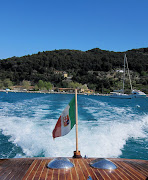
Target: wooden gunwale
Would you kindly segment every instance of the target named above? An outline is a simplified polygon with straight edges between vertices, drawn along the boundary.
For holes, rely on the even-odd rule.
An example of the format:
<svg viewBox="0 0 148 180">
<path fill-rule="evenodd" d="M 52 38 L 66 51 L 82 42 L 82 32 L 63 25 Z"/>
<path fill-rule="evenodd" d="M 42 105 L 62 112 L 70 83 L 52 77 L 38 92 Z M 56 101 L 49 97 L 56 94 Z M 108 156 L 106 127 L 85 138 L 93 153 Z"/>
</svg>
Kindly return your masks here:
<svg viewBox="0 0 148 180">
<path fill-rule="evenodd" d="M 5 180 L 11 179 L 12 180 L 45 180 L 51 179 L 52 180 L 75 180 L 79 179 L 82 180 L 86 180 L 90 175 L 93 180 L 127 180 L 129 179 L 132 180 L 144 180 L 148 179 L 148 161 L 146 160 L 138 160 L 109 158 L 117 167 L 117 169 L 113 170 L 99 169 L 93 168 L 88 164 L 93 160 L 97 158 L 90 158 L 86 159 L 82 158 L 77 159 L 69 158 L 70 161 L 74 164 L 74 168 L 68 169 L 51 169 L 47 168 L 47 164 L 54 158 L 21 158 L 19 159 L 3 159 L 5 160 L 0 159 L 0 179 Z"/>
</svg>

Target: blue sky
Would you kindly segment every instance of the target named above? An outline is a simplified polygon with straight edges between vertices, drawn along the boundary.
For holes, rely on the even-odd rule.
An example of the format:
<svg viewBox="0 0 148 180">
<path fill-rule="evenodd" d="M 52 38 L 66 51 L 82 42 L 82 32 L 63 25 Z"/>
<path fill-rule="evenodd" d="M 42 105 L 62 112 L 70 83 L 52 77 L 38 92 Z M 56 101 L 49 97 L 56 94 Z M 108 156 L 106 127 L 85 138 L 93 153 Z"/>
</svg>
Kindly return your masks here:
<svg viewBox="0 0 148 180">
<path fill-rule="evenodd" d="M 136 48 L 148 47 L 148 0 L 0 0 L 0 59 L 3 59 L 14 56 L 22 56 L 30 54 L 33 54 L 44 51 L 48 51 L 56 49 L 73 49 L 85 51 L 90 49 L 97 48 L 113 51 L 124 51 Z"/>
</svg>

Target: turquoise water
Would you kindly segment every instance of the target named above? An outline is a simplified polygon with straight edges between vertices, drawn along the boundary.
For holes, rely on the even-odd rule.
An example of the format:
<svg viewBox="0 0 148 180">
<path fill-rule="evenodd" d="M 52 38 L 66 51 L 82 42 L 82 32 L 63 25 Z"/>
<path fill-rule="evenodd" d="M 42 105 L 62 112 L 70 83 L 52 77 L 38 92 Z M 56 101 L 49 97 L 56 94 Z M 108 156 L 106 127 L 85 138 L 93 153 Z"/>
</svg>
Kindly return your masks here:
<svg viewBox="0 0 148 180">
<path fill-rule="evenodd" d="M 73 156 L 73 152 L 75 149 L 75 127 L 65 136 L 57 138 L 53 140 L 52 135 L 52 131 L 61 113 L 74 95 L 50 94 L 13 93 L 4 93 L 0 92 L 0 158 L 32 157 L 36 157 L 40 156 L 45 157 L 60 157 L 64 156 L 69 157 Z M 90 96 L 78 95 L 78 107 L 79 129 L 79 148 L 82 156 L 97 157 L 119 157 L 123 158 L 146 159 L 148 160 L 148 98 L 142 99 L 134 99 L 130 100 L 126 99 L 116 99 L 100 96 Z"/>
</svg>

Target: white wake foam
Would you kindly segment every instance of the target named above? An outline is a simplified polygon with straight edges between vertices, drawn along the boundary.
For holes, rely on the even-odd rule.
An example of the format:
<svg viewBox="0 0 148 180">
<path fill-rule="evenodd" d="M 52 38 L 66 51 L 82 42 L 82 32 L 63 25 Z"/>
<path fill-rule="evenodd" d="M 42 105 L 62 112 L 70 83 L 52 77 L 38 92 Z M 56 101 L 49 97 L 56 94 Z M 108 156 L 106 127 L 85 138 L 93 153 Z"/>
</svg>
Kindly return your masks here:
<svg viewBox="0 0 148 180">
<path fill-rule="evenodd" d="M 88 107 L 86 106 L 81 108 L 83 109 L 93 116 L 95 120 L 82 119 L 85 117 L 79 116 L 79 150 L 81 150 L 82 156 L 86 155 L 90 157 L 117 157 L 122 154 L 122 150 L 129 138 L 137 139 L 140 138 L 145 138 L 145 140 L 148 140 L 148 115 L 138 116 L 140 115 L 134 115 L 130 108 L 123 108 L 119 109 L 116 107 L 111 107 L 106 103 L 95 101 L 92 103 L 99 103 L 97 108 L 92 106 Z M 55 112 L 51 110 L 48 110 L 48 106 L 45 104 L 41 106 L 36 104 L 30 108 L 30 113 L 34 115 L 30 117 L 26 115 L 26 110 L 24 110 L 23 117 L 15 116 L 14 112 L 11 116 L 10 110 L 17 111 L 23 111 L 24 107 L 24 102 L 14 106 L 13 104 L 6 104 L 0 111 L 5 111 L 0 114 L 0 128 L 3 134 L 12 137 L 8 140 L 16 145 L 21 147 L 26 157 L 40 156 L 43 155 L 46 157 L 51 157 L 64 156 L 69 157 L 73 156 L 73 152 L 75 149 L 75 128 L 73 128 L 69 134 L 65 136 L 57 138 L 53 141 L 52 135 L 52 131 L 56 123 L 57 119 L 50 118 Z M 65 106 L 64 104 L 56 110 L 56 118 L 58 118 Z M 49 113 L 49 119 L 44 117 Z M 28 110 L 26 104 L 25 108 Z M 20 154 L 15 157 L 21 156 Z"/>
<path fill-rule="evenodd" d="M 37 121 L 33 121 L 30 119 L 22 118 L 10 117 L 6 119 L 6 117 L 1 117 L 0 124 L 1 129 L 3 134 L 11 136 L 10 141 L 15 144 L 21 147 L 26 156 L 32 157 L 33 156 L 38 156 L 43 153 L 46 157 L 50 156 L 54 157 L 59 156 L 72 156 L 75 149 L 75 129 L 73 128 L 71 132 L 67 135 L 63 137 L 57 138 L 53 141 L 52 135 L 52 131 L 56 122 L 56 120 L 51 119 L 50 121 L 46 121 L 42 126 Z M 122 153 L 122 149 L 126 143 L 129 137 L 134 139 L 141 138 L 146 138 L 147 134 L 146 129 L 148 129 L 148 116 L 144 116 L 140 121 L 138 120 L 127 123 L 113 122 L 108 123 L 108 125 L 99 124 L 98 126 L 93 126 L 93 122 L 89 122 L 83 123 L 79 122 L 79 148 L 83 156 L 86 155 L 92 157 L 119 157 Z"/>
</svg>

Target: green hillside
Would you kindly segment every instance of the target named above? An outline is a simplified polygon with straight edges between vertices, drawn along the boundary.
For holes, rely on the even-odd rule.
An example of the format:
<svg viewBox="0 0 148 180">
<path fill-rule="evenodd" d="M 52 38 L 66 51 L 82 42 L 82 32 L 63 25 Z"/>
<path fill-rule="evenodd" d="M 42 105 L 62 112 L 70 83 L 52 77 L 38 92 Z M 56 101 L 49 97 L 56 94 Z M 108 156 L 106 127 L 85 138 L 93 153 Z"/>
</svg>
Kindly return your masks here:
<svg viewBox="0 0 148 180">
<path fill-rule="evenodd" d="M 25 80 L 30 81 L 31 85 L 37 84 L 39 80 L 46 82 L 50 82 L 56 87 L 68 87 L 69 82 L 66 77 L 65 80 L 62 73 L 65 70 L 71 78 L 71 81 L 76 82 L 83 84 L 87 84 L 88 88 L 93 89 L 99 92 L 107 93 L 112 90 L 116 88 L 121 88 L 122 74 L 118 70 L 123 69 L 123 62 L 124 54 L 126 53 L 128 61 L 131 74 L 132 82 L 134 87 L 144 91 L 144 92 L 148 93 L 148 48 L 143 48 L 130 50 L 126 52 L 119 52 L 107 51 L 97 48 L 86 51 L 72 50 L 65 49 L 59 50 L 38 52 L 38 54 L 34 54 L 21 57 L 14 57 L 0 60 L 0 89 L 4 85 L 4 81 L 10 79 L 14 85 L 20 85 L 24 79 Z"/>
</svg>

